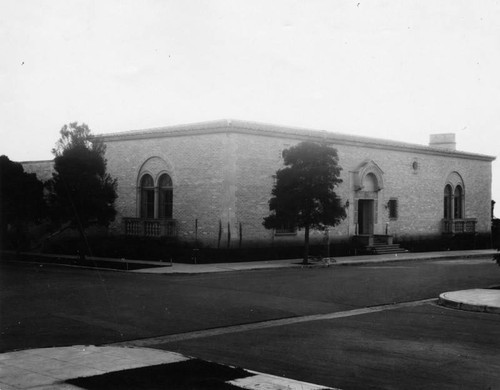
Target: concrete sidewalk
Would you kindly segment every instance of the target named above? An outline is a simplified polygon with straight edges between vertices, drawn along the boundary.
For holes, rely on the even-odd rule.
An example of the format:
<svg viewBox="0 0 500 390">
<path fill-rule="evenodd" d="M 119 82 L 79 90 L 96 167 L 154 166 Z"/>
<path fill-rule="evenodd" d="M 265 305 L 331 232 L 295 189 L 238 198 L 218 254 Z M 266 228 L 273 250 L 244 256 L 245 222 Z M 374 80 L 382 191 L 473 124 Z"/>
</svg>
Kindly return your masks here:
<svg viewBox="0 0 500 390">
<path fill-rule="evenodd" d="M 137 260 L 114 258 L 105 258 L 88 256 L 85 261 L 100 263 L 111 263 L 116 266 L 110 268 L 93 264 L 89 266 L 68 264 L 70 265 L 85 268 L 99 268 L 130 272 L 165 274 L 176 274 L 207 273 L 252 270 L 280 268 L 288 268 L 321 267 L 333 265 L 359 265 L 402 261 L 448 259 L 477 258 L 492 258 L 497 251 L 493 249 L 477 250 L 446 251 L 436 252 L 420 252 L 414 253 L 410 252 L 394 254 L 332 257 L 318 261 L 310 261 L 310 265 L 304 266 L 301 258 L 278 260 L 220 263 L 201 264 L 171 263 L 156 261 Z M 79 258 L 73 255 L 43 254 L 27 252 L 21 252 L 20 254 L 32 257 L 34 262 L 44 263 L 44 258 L 54 258 L 70 260 Z M 16 255 L 14 251 L 2 251 L 0 254 Z M 69 265 L 63 262 L 59 263 L 47 261 L 51 264 Z M 15 259 L 8 259 L 12 261 L 20 261 Z"/>
<path fill-rule="evenodd" d="M 497 251 L 493 249 L 487 249 L 485 250 L 451 251 L 437 252 L 404 253 L 384 255 L 375 255 L 353 256 L 330 258 L 330 260 L 312 262 L 308 266 L 304 266 L 301 259 L 276 260 L 247 262 L 200 264 L 173 263 L 172 266 L 164 267 L 147 268 L 129 271 L 133 272 L 163 274 L 178 274 L 205 273 L 237 271 L 267 269 L 284 268 L 321 267 L 332 265 L 358 265 L 419 260 L 421 261 L 442 259 L 447 260 L 469 258 L 491 258 Z"/>
<path fill-rule="evenodd" d="M 28 389 L 47 390 L 51 389 L 66 390 L 74 390 L 82 388 L 65 382 L 71 379 L 101 375 L 108 373 L 162 364 L 170 364 L 189 360 L 193 358 L 172 352 L 145 348 L 136 348 L 109 346 L 93 346 L 78 345 L 67 347 L 34 349 L 0 354 L 0 390 Z M 327 387 L 248 370 L 244 370 L 250 375 L 244 378 L 226 382 L 243 389 L 261 389 L 278 390 L 282 389 L 297 390 L 310 390 L 331 389 Z"/>
</svg>

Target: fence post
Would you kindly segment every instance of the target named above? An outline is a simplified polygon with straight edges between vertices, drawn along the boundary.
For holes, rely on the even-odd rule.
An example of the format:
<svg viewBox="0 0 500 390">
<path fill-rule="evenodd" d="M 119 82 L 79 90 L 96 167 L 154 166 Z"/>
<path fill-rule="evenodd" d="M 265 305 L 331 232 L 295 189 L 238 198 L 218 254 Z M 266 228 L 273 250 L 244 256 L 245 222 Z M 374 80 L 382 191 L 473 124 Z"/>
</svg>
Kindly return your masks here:
<svg viewBox="0 0 500 390">
<path fill-rule="evenodd" d="M 219 220 L 219 225 L 218 240 L 217 249 L 220 249 L 220 246 L 222 234 L 222 223 L 220 219 Z"/>
<path fill-rule="evenodd" d="M 240 221 L 239 226 L 239 248 L 243 247 L 242 246 L 242 224 Z"/>
</svg>

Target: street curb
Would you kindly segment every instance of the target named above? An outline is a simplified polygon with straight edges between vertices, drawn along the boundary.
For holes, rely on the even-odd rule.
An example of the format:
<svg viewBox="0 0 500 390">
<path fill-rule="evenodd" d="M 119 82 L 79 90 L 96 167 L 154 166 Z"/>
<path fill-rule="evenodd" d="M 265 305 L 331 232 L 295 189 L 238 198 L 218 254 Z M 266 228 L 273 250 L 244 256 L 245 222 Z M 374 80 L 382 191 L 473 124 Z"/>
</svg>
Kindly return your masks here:
<svg viewBox="0 0 500 390">
<path fill-rule="evenodd" d="M 486 258 L 490 256 L 489 254 L 474 254 L 472 255 L 453 255 L 447 256 L 447 255 L 427 257 L 418 258 L 420 257 L 402 258 L 387 259 L 373 260 L 368 260 L 354 261 L 346 260 L 345 262 L 341 260 L 331 265 L 343 266 L 362 265 L 380 263 L 398 262 L 411 261 L 451 260 L 465 259 Z"/>
<path fill-rule="evenodd" d="M 38 263 L 61 265 L 67 265 L 84 268 L 91 268 L 114 269 L 116 268 L 90 266 L 82 264 L 68 264 L 61 261 L 64 260 L 74 260 L 78 261 L 80 260 L 79 256 L 75 255 L 56 254 L 48 253 L 21 252 L 17 253 L 16 251 L 6 250 L 1 250 L 0 254 L 15 255 L 13 256 L 21 255 L 35 258 L 28 260 L 22 260 L 11 258 L 6 259 L 6 261 L 15 262 Z M 140 260 L 121 258 L 116 258 L 92 256 L 85 256 L 85 261 L 99 263 L 111 263 L 123 265 L 126 265 L 127 269 L 129 264 L 157 267 L 161 264 L 162 267 L 168 267 L 173 266 L 171 262 Z M 52 259 L 55 261 L 43 261 L 43 259 Z"/>
<path fill-rule="evenodd" d="M 312 262 L 308 264 L 295 263 L 290 266 L 290 268 L 324 268 L 340 266 L 351 266 L 375 264 L 397 262 L 422 261 L 445 260 L 472 259 L 487 258 L 491 255 L 489 254 L 473 254 L 469 255 L 440 255 L 428 257 L 409 257 L 381 258 L 379 259 L 375 256 L 365 260 L 352 260 L 339 258 L 335 259 L 333 257 L 331 262 L 327 264 L 320 262 Z M 248 268 L 248 270 L 255 270 L 261 268 Z M 300 262 L 300 259 L 296 260 Z"/>
<path fill-rule="evenodd" d="M 291 390 L 341 390 L 339 389 L 297 380 L 264 373 L 252 370 L 246 369 L 245 370 L 255 375 L 252 377 L 247 377 L 226 382 L 226 383 L 246 389 L 252 390 L 256 389 L 275 390 L 284 390 L 282 389 Z"/>
<path fill-rule="evenodd" d="M 485 313 L 500 314 L 500 307 L 481 304 L 477 304 L 461 301 L 453 297 L 454 292 L 446 292 L 439 295 L 438 304 L 442 306 L 454 309 L 477 312 Z"/>
</svg>

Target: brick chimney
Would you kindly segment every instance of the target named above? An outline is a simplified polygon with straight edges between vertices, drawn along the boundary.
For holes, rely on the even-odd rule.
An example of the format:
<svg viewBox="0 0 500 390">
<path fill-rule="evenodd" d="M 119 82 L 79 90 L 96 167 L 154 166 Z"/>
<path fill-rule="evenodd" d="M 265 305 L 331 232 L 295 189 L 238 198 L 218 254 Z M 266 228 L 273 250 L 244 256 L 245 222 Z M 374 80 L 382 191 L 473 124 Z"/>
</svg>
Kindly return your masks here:
<svg viewBox="0 0 500 390">
<path fill-rule="evenodd" d="M 456 148 L 455 133 L 444 133 L 442 134 L 431 134 L 430 137 L 429 146 L 432 147 L 450 150 L 456 150 Z"/>
</svg>

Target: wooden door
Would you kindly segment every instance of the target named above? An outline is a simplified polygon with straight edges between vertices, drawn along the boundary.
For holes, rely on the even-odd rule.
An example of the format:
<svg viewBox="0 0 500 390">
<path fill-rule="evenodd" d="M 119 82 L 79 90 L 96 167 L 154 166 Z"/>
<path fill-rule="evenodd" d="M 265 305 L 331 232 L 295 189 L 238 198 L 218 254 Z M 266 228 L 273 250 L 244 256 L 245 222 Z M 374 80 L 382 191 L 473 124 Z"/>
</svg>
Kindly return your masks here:
<svg viewBox="0 0 500 390">
<path fill-rule="evenodd" d="M 373 234 L 374 228 L 374 200 L 370 200 L 360 199 L 358 205 L 358 218 L 359 234 L 364 235 L 369 235 Z"/>
</svg>

